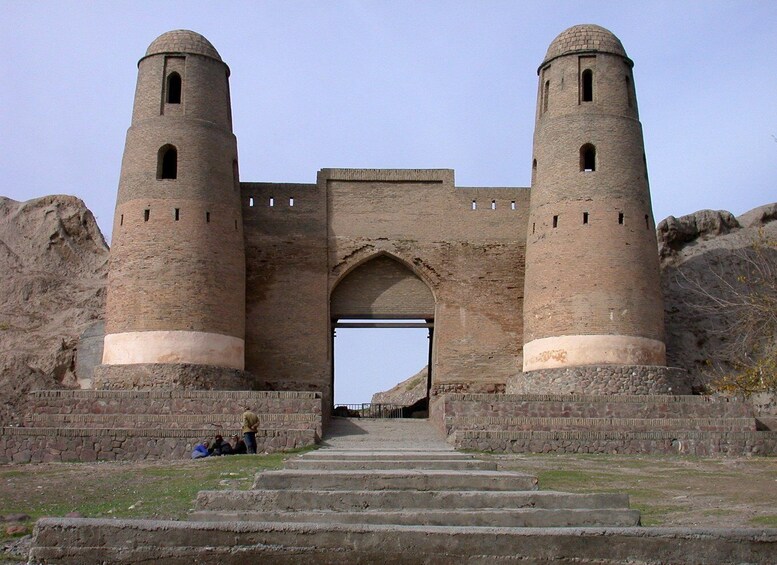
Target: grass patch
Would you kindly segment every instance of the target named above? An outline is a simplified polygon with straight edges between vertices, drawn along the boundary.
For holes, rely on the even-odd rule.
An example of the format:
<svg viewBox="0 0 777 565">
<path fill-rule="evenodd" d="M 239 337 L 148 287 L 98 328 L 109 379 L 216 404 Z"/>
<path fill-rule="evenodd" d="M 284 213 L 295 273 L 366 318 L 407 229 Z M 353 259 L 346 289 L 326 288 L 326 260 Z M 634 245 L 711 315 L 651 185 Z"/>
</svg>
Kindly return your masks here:
<svg viewBox="0 0 777 565">
<path fill-rule="evenodd" d="M 773 527 L 777 527 L 777 515 L 765 515 L 761 516 L 757 516 L 750 519 L 750 523 L 761 526 Z"/>
<path fill-rule="evenodd" d="M 85 517 L 183 519 L 191 509 L 198 492 L 202 490 L 247 489 L 251 487 L 255 475 L 258 471 L 281 468 L 286 457 L 311 450 L 307 448 L 288 452 L 254 456 L 234 456 L 140 464 L 110 463 L 91 464 L 83 463 L 66 463 L 43 466 L 29 465 L 23 470 L 4 470 L 0 475 L 3 492 L 0 514 L 26 513 L 34 520 L 44 516 L 62 516 L 75 511 Z"/>
<path fill-rule="evenodd" d="M 676 512 L 684 510 L 684 507 L 669 505 L 656 505 L 641 503 L 636 503 L 632 502 L 631 507 L 640 510 L 641 516 L 641 524 L 644 526 L 658 526 L 663 525 L 668 518 L 670 514 Z"/>
</svg>

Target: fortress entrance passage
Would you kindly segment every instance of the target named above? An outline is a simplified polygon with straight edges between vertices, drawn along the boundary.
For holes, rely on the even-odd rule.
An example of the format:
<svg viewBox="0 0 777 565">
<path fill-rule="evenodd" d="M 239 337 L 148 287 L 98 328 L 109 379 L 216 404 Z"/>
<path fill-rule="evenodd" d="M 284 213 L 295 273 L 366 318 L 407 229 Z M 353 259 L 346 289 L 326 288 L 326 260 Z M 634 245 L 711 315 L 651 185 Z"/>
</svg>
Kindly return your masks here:
<svg viewBox="0 0 777 565">
<path fill-rule="evenodd" d="M 431 369 L 424 375 L 417 375 L 425 365 L 433 368 L 434 348 L 434 318 L 435 300 L 429 286 L 405 264 L 389 255 L 381 254 L 362 263 L 349 271 L 334 288 L 330 300 L 332 347 L 332 386 L 335 406 L 345 404 L 369 403 L 373 393 L 384 391 L 413 376 L 414 393 L 401 402 L 406 405 L 416 404 L 416 399 L 422 401 L 415 409 L 423 409 L 423 401 L 427 401 L 433 376 Z"/>
</svg>

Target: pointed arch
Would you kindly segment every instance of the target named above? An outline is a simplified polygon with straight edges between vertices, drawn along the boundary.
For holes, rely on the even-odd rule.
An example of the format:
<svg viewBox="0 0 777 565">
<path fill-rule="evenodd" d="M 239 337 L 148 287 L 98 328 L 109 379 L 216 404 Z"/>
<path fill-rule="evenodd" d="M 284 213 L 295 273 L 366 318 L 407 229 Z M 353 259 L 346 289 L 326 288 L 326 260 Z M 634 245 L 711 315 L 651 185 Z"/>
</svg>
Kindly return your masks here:
<svg viewBox="0 0 777 565">
<path fill-rule="evenodd" d="M 400 258 L 385 252 L 380 252 L 366 258 L 344 273 L 333 287 L 330 297 L 330 314 L 333 319 L 345 318 L 360 319 L 433 319 L 436 301 L 431 287 L 413 268 Z"/>
</svg>

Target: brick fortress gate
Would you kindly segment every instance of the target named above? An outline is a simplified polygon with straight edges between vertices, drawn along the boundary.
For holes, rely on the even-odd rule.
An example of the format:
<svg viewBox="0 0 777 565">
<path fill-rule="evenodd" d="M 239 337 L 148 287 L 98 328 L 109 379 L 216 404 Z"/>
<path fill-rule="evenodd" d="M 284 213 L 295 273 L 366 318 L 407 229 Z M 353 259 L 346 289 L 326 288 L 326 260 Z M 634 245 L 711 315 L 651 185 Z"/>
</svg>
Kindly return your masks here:
<svg viewBox="0 0 777 565">
<path fill-rule="evenodd" d="M 169 31 L 155 40 L 140 61 L 132 122 L 127 135 L 114 220 L 102 361 L 93 371 L 93 390 L 34 392 L 26 429 L 4 429 L 2 444 L 7 461 L 179 456 L 215 429 L 234 430 L 246 400 L 262 413 L 261 449 L 276 449 L 316 442 L 326 426 L 333 400 L 333 332 L 340 320 L 421 319 L 434 331 L 430 354 L 430 417 L 457 446 L 508 451 L 587 451 L 721 453 L 773 453 L 775 432 L 759 432 L 749 408 L 735 401 L 691 396 L 685 373 L 665 366 L 663 310 L 654 224 L 632 63 L 617 37 L 597 25 L 577 25 L 553 40 L 539 69 L 531 187 L 455 187 L 453 170 L 321 169 L 313 184 L 241 182 L 236 138 L 232 132 L 229 68 L 206 38 L 191 31 Z"/>
</svg>

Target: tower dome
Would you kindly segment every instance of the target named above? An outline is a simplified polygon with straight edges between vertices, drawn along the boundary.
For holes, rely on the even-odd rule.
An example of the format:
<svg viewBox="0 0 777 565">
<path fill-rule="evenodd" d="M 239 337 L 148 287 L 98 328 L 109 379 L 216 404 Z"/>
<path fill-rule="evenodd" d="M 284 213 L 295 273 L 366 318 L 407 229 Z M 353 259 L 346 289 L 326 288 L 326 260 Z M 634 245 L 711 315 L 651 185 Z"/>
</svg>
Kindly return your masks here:
<svg viewBox="0 0 777 565">
<path fill-rule="evenodd" d="M 217 60 L 222 61 L 221 57 L 213 45 L 202 35 L 189 30 L 174 30 L 162 34 L 151 43 L 146 52 L 145 57 L 158 54 L 182 53 L 203 55 Z"/>
<path fill-rule="evenodd" d="M 626 52 L 620 40 L 611 32 L 605 28 L 594 24 L 579 24 L 571 27 L 559 34 L 551 43 L 547 51 L 541 66 L 560 56 L 575 53 L 595 52 L 615 54 L 627 58 Z"/>
</svg>

